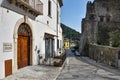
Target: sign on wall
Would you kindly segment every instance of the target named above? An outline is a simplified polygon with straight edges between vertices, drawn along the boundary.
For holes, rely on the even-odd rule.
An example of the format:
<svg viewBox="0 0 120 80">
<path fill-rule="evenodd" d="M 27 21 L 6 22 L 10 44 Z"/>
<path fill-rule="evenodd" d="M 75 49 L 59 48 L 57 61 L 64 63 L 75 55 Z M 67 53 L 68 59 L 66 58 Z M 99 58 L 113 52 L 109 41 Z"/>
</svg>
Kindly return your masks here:
<svg viewBox="0 0 120 80">
<path fill-rule="evenodd" d="M 12 43 L 3 43 L 3 52 L 12 52 Z"/>
<path fill-rule="evenodd" d="M 64 44 L 65 49 L 69 49 L 70 48 L 70 44 L 69 41 L 66 41 Z"/>
</svg>

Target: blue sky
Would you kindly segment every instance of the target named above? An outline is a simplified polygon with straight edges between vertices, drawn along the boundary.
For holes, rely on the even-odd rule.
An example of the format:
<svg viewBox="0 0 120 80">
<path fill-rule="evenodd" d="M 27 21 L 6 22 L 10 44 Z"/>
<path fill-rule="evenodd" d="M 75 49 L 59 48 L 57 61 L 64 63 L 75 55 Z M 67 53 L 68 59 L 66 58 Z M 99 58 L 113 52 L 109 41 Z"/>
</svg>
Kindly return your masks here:
<svg viewBox="0 0 120 80">
<path fill-rule="evenodd" d="M 61 22 L 66 25 L 74 29 L 79 32 L 81 32 L 81 21 L 83 17 L 84 19 L 86 12 L 86 7 L 87 1 L 94 1 L 92 0 L 63 0 L 63 5 L 61 9 Z"/>
</svg>

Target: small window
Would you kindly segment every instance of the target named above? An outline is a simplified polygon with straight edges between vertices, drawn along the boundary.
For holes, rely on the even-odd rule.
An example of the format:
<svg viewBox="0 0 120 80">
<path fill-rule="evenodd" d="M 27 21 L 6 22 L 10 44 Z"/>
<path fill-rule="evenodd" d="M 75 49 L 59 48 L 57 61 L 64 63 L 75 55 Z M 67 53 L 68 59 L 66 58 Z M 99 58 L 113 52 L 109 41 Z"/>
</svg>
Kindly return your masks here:
<svg viewBox="0 0 120 80">
<path fill-rule="evenodd" d="M 120 59 L 120 51 L 118 51 L 118 59 Z"/>
<path fill-rule="evenodd" d="M 110 22 L 110 16 L 107 16 L 106 18 L 106 22 Z"/>
<path fill-rule="evenodd" d="M 108 6 L 106 10 L 109 11 L 109 10 Z"/>
<path fill-rule="evenodd" d="M 52 17 L 51 16 L 51 1 L 49 0 L 48 3 L 48 16 Z"/>
<path fill-rule="evenodd" d="M 89 17 L 90 20 L 94 20 L 95 19 L 95 15 L 93 14 L 92 13 Z"/>
<path fill-rule="evenodd" d="M 57 49 L 59 49 L 59 39 L 57 39 Z"/>
<path fill-rule="evenodd" d="M 59 22 L 59 13 L 57 9 L 57 25 Z"/>
<path fill-rule="evenodd" d="M 100 16 L 100 22 L 103 22 L 104 20 L 104 16 Z"/>
</svg>

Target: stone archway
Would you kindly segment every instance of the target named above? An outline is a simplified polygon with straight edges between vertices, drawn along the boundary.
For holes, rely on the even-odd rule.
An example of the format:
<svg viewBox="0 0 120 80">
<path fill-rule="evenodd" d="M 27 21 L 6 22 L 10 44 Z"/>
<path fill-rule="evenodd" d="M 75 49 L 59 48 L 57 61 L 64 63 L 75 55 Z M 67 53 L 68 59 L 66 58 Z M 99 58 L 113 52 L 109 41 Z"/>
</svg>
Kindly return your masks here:
<svg viewBox="0 0 120 80">
<path fill-rule="evenodd" d="M 19 26 L 18 30 L 18 34 L 17 45 L 18 43 L 17 50 L 17 61 L 18 69 L 21 68 L 25 67 L 32 64 L 31 59 L 32 61 L 32 51 L 31 53 L 32 47 L 32 33 L 30 28 L 29 25 L 25 24 L 27 23 L 23 23 Z"/>
<path fill-rule="evenodd" d="M 15 25 L 13 37 L 14 37 L 14 59 L 13 72 L 16 72 L 18 69 L 18 62 L 17 58 L 18 48 L 17 49 L 18 45 L 18 30 L 20 26 L 22 23 L 25 23 L 30 26 L 28 27 L 31 29 L 32 37 L 32 44 L 31 42 L 32 46 L 31 54 L 32 56 L 30 57 L 32 57 L 30 62 L 32 63 L 29 63 L 33 65 L 34 63 L 33 64 L 35 55 L 33 54 L 34 52 L 33 47 L 34 49 L 34 32 L 31 22 L 27 19 L 29 18 L 25 17 L 20 19 L 16 22 L 16 24 Z"/>
</svg>

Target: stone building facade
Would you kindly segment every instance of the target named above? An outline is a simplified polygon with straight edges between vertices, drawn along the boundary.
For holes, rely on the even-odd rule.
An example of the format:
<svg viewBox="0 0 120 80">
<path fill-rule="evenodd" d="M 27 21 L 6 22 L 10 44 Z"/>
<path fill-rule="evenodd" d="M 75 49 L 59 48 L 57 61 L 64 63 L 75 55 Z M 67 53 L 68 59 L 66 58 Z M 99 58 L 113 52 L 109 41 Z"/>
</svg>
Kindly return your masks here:
<svg viewBox="0 0 120 80">
<path fill-rule="evenodd" d="M 116 30 L 120 28 L 120 9 L 119 4 L 120 6 L 120 0 L 94 0 L 93 2 L 89 1 L 88 2 L 86 8 L 87 8 L 86 11 L 86 15 L 84 19 L 83 17 L 82 24 L 82 34 L 84 35 L 84 39 L 82 40 L 87 41 L 83 43 L 87 43 L 86 42 L 93 44 L 108 45 L 110 45 L 111 41 L 110 43 L 110 38 L 109 33 L 111 33 L 111 32 Z"/>
<path fill-rule="evenodd" d="M 62 30 L 60 24 L 60 9 L 63 4 L 62 5 L 62 0 L 0 0 L 0 44 L 0 79 L 1 79 L 17 71 L 17 70 L 26 66 L 32 65 L 36 65 L 39 63 L 39 58 L 42 58 L 40 61 L 41 61 L 46 58 L 52 58 L 55 54 L 56 56 L 58 48 L 62 48 Z"/>
</svg>

